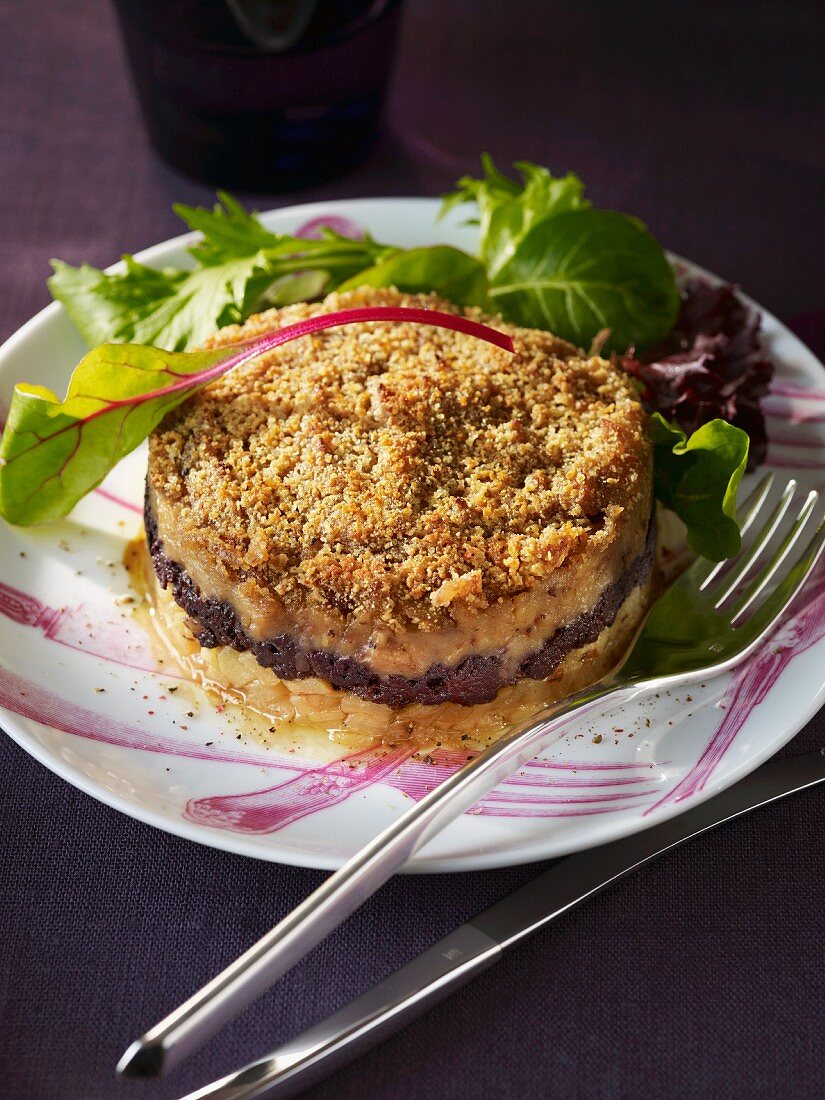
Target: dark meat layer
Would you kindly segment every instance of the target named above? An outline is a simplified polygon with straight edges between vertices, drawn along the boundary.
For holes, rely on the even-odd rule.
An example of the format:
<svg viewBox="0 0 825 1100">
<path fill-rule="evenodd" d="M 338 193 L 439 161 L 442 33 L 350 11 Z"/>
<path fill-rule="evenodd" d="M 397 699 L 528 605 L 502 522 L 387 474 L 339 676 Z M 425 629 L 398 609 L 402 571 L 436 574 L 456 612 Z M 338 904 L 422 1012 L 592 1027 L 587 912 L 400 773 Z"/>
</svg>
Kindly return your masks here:
<svg viewBox="0 0 825 1100">
<path fill-rule="evenodd" d="M 283 633 L 265 641 L 256 641 L 244 630 L 234 609 L 228 603 L 205 597 L 180 565 L 166 557 L 147 495 L 144 512 L 148 544 L 156 574 L 164 589 L 170 586 L 175 600 L 197 626 L 196 637 L 205 648 L 227 645 L 238 651 L 251 651 L 261 666 L 269 668 L 281 679 L 290 680 L 316 676 L 363 699 L 399 708 L 413 703 L 434 704 L 449 702 L 470 705 L 491 701 L 505 682 L 501 655 L 471 655 L 452 668 L 436 663 L 421 677 L 410 679 L 399 675 L 379 676 L 357 659 L 304 648 L 295 636 Z M 517 678 L 545 679 L 571 651 L 595 642 L 602 630 L 613 623 L 621 606 L 633 590 L 647 581 L 652 568 L 655 545 L 655 520 L 651 517 L 644 549 L 617 580 L 606 588 L 593 608 L 558 630 L 520 664 Z"/>
</svg>

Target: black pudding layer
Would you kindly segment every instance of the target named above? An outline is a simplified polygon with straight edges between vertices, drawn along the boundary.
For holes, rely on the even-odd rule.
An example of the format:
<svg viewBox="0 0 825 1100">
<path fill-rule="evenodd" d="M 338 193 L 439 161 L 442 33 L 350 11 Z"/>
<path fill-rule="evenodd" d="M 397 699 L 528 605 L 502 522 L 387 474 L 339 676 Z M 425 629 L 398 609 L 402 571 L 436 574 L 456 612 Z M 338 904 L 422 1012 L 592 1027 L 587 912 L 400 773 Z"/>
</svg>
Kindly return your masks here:
<svg viewBox="0 0 825 1100">
<path fill-rule="evenodd" d="M 650 577 L 655 551 L 655 511 L 651 517 L 643 550 L 616 580 L 602 592 L 595 606 L 558 630 L 522 662 L 515 677 L 505 678 L 503 671 L 503 654 L 471 655 L 452 667 L 434 663 L 421 677 L 407 678 L 399 675 L 379 676 L 361 661 L 322 650 L 305 648 L 294 635 L 283 633 L 263 641 L 253 639 L 243 627 L 232 605 L 204 596 L 182 567 L 165 555 L 147 493 L 143 512 L 149 549 L 157 576 L 163 588 L 171 587 L 173 597 L 198 627 L 197 638 L 206 649 L 228 644 L 237 651 L 251 651 L 260 665 L 271 669 L 280 678 L 287 681 L 315 676 L 325 679 L 335 687 L 369 701 L 400 708 L 413 703 L 436 704 L 448 701 L 468 706 L 493 700 L 501 687 L 523 678 L 545 679 L 571 651 L 594 642 L 604 628 L 611 625 L 628 595 Z"/>
</svg>

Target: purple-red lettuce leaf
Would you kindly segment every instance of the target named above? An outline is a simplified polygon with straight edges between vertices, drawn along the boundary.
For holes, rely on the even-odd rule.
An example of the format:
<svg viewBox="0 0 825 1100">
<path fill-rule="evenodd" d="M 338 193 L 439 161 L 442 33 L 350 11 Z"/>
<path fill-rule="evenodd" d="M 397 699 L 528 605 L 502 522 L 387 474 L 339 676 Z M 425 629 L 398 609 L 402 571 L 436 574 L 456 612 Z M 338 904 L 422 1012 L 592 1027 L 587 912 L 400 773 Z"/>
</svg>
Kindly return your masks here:
<svg viewBox="0 0 825 1100">
<path fill-rule="evenodd" d="M 648 411 L 661 413 L 664 418 L 675 422 L 688 436 L 713 419 L 720 418 L 742 429 L 750 436 L 749 469 L 764 461 L 767 445 L 765 421 L 760 402 L 768 391 L 774 366 L 760 339 L 760 316 L 743 301 L 732 286 L 715 284 L 696 276 L 682 283 L 679 315 L 672 331 L 659 345 L 642 355 L 630 353 L 623 358 L 623 365 L 643 383 L 643 400 Z"/>
</svg>

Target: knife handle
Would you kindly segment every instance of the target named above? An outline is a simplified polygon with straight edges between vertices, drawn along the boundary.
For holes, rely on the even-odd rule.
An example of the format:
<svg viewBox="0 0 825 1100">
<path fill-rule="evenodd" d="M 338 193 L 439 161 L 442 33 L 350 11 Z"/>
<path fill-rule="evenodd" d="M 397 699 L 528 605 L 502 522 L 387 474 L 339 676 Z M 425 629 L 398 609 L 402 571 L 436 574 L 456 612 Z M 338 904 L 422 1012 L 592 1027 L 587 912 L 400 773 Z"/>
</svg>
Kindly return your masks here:
<svg viewBox="0 0 825 1100">
<path fill-rule="evenodd" d="M 764 764 L 737 784 L 681 814 L 621 840 L 569 856 L 472 919 L 348 1005 L 266 1057 L 181 1099 L 187 1100 L 252 1100 L 259 1097 L 292 1097 L 402 1027 L 475 976 L 529 936 L 626 875 L 680 845 L 724 823 L 797 792 L 825 782 L 825 749 Z"/>
<path fill-rule="evenodd" d="M 497 942 L 469 924 L 464 924 L 358 998 L 280 1048 L 270 1056 L 188 1095 L 182 1100 L 248 1100 L 263 1096 L 283 1099 L 297 1094 L 406 1025 L 498 960 L 503 952 Z"/>
</svg>

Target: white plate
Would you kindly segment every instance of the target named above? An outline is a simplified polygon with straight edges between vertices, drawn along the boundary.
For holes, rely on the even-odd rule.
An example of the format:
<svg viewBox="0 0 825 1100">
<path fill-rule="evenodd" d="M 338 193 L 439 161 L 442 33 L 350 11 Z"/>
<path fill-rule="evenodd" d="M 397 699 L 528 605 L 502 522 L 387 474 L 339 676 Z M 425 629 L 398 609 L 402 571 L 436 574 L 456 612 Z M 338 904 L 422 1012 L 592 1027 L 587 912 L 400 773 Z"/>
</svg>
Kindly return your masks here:
<svg viewBox="0 0 825 1100">
<path fill-rule="evenodd" d="M 44 529 L 16 529 L 0 524 L 0 716 L 10 736 L 51 770 L 105 803 L 167 831 L 226 850 L 309 867 L 335 868 L 456 764 L 441 758 L 433 766 L 399 761 L 385 775 L 363 758 L 325 765 L 248 742 L 234 717 L 193 701 L 194 695 L 171 674 L 157 674 L 144 634 L 116 598 L 129 592 L 121 562 L 125 541 L 139 530 L 145 456 L 141 451 L 126 458 L 98 491 L 83 500 L 68 521 Z M 456 871 L 506 865 L 557 856 L 629 834 L 690 807 L 741 778 L 786 743 L 825 702 L 825 579 L 820 572 L 769 645 L 738 673 L 624 708 L 575 730 L 443 832 L 406 868 L 411 871 Z M 770 442 L 769 464 L 809 485 L 825 488 L 825 378 L 822 365 L 783 325 L 763 311 L 764 335 L 779 368 L 767 407 Z M 262 220 L 272 229 L 291 232 L 320 215 L 342 215 L 369 229 L 377 239 L 405 245 L 447 242 L 472 249 L 475 232 L 459 224 L 459 214 L 436 225 L 437 203 L 427 199 L 380 199 L 300 206 L 265 214 Z M 6 409 L 15 381 L 39 382 L 61 393 L 85 347 L 60 306 L 50 305 L 10 338 L 0 351 L 0 401 Z M 148 263 L 185 266 L 189 234 L 149 249 L 138 257 Z"/>
</svg>

